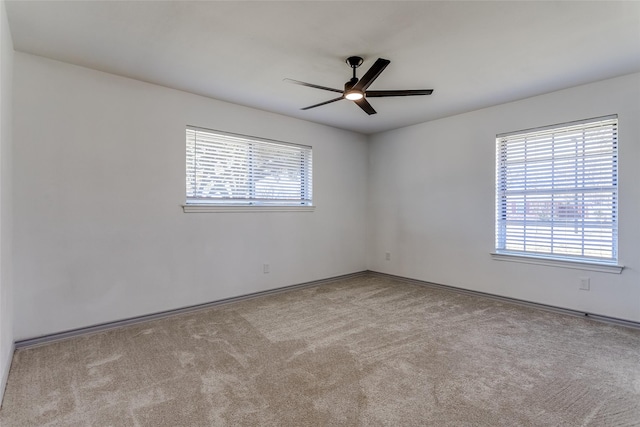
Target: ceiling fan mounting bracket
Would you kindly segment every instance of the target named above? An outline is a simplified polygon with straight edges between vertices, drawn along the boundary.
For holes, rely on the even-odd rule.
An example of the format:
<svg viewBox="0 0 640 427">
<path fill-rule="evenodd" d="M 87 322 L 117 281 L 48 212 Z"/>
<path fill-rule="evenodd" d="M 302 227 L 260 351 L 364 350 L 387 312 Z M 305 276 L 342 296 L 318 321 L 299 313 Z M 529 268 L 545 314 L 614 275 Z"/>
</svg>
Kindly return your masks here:
<svg viewBox="0 0 640 427">
<path fill-rule="evenodd" d="M 358 56 L 351 56 L 346 59 L 346 63 L 350 65 L 350 67 L 354 68 L 354 69 L 360 66 L 363 62 L 363 58 Z"/>
</svg>

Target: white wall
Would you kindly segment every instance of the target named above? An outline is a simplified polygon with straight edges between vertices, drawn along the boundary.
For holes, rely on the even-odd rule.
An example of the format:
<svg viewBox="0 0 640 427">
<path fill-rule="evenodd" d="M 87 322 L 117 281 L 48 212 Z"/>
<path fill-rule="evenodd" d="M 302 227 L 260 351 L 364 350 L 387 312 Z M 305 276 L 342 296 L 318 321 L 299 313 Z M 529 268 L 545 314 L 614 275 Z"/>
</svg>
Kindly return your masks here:
<svg viewBox="0 0 640 427">
<path fill-rule="evenodd" d="M 376 135 L 371 138 L 369 175 L 370 213 L 368 264 L 371 270 L 442 284 L 635 321 L 640 319 L 640 73 L 582 86 Z M 491 260 L 490 255 L 494 248 L 495 134 L 617 113 L 619 117 L 619 262 L 626 266 L 621 275 Z M 591 291 L 578 291 L 579 277 L 591 277 Z M 391 252 L 391 261 L 385 261 L 386 251 Z"/>
<path fill-rule="evenodd" d="M 8 374 L 13 352 L 12 269 L 12 201 L 11 173 L 12 161 L 12 97 L 13 45 L 5 10 L 5 3 L 1 0 L 0 5 L 0 125 L 0 401 L 1 403 Z"/>
<path fill-rule="evenodd" d="M 372 270 L 640 322 L 640 188 L 640 74 L 600 82 L 372 136 L 364 136 L 16 52 L 14 79 L 14 227 L 15 339 L 22 339 L 363 270 Z M 488 256 L 493 251 L 495 135 L 499 133 L 614 113 L 620 117 L 620 263 L 627 266 L 621 275 L 496 261 Z M 315 213 L 183 214 L 180 205 L 184 199 L 184 128 L 187 124 L 313 145 Z M 590 276 L 592 291 L 578 291 L 579 277 Z M 271 263 L 271 274 L 261 273 L 264 262 Z M 390 261 L 383 259 L 387 250 L 393 255 Z"/>
<path fill-rule="evenodd" d="M 359 271 L 366 269 L 365 237 L 367 148 L 365 136 L 190 94 L 26 54 L 16 52 L 14 86 L 14 191 L 15 219 L 14 224 L 15 340 L 131 317 Z M 310 145 L 314 148 L 314 213 L 233 213 L 184 214 L 181 207 L 185 197 L 185 124 Z M 270 262 L 271 273 L 263 274 L 262 265 Z"/>
</svg>

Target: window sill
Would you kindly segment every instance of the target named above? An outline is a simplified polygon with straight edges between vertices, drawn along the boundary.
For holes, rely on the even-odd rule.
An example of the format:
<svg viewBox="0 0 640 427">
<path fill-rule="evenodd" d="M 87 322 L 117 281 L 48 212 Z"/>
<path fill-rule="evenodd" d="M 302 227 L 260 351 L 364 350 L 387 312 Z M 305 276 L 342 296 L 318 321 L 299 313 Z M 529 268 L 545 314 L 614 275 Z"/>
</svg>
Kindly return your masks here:
<svg viewBox="0 0 640 427">
<path fill-rule="evenodd" d="M 182 205 L 184 213 L 238 213 L 273 212 L 312 212 L 315 210 L 315 206 L 281 206 L 231 205 L 226 206 L 205 204 L 185 204 L 187 205 Z"/>
<path fill-rule="evenodd" d="M 538 265 L 542 265 L 565 268 L 594 271 L 616 274 L 620 274 L 625 266 L 612 264 L 588 262 L 550 259 L 538 257 L 497 253 L 491 253 L 492 260 L 515 262 Z"/>
</svg>

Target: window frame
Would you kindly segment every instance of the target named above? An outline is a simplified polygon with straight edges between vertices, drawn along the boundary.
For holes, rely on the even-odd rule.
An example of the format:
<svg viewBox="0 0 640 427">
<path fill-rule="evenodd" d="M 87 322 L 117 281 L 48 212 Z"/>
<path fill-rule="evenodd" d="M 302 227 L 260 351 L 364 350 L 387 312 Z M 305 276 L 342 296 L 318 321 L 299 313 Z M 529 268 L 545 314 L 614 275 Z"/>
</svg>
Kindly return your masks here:
<svg viewBox="0 0 640 427">
<path fill-rule="evenodd" d="M 187 125 L 185 129 L 185 201 L 182 205 L 184 213 L 231 212 L 312 212 L 316 209 L 312 202 L 313 190 L 313 150 L 311 146 L 286 142 L 253 136 Z M 237 145 L 246 144 L 246 152 L 249 157 L 242 166 L 247 168 L 246 173 L 246 181 L 244 185 L 249 196 L 245 198 L 206 198 L 190 197 L 189 192 L 190 166 L 189 161 L 189 131 L 196 132 L 195 139 L 199 131 L 221 139 L 227 138 L 236 139 L 233 143 Z M 300 187 L 300 199 L 285 200 L 276 198 L 257 199 L 256 194 L 256 170 L 252 165 L 252 160 L 255 152 L 261 148 L 266 151 L 276 146 L 300 149 L 300 174 L 301 178 Z M 197 160 L 197 147 L 193 147 L 194 162 Z M 194 165 L 191 173 L 195 174 L 197 169 Z M 241 160 L 240 158 L 235 158 L 236 161 Z"/>
<path fill-rule="evenodd" d="M 604 116 L 506 133 L 496 135 L 495 196 L 495 212 L 494 251 L 490 254 L 494 260 L 507 261 L 616 273 L 620 273 L 623 268 L 618 262 L 618 171 L 618 115 Z M 592 223 L 585 222 L 585 206 L 584 199 L 579 206 L 579 210 L 582 214 L 582 220 L 573 221 L 573 225 L 583 235 L 581 241 L 581 255 L 556 252 L 553 247 L 557 239 L 554 235 L 557 228 L 568 227 L 569 222 L 563 218 L 572 213 L 560 209 L 561 202 L 554 201 L 556 197 L 562 198 L 562 194 L 581 194 L 583 198 L 591 189 L 585 185 L 585 155 L 577 151 L 592 147 L 584 136 L 576 143 L 576 154 L 562 159 L 576 164 L 569 172 L 556 173 L 556 146 L 561 145 L 555 141 L 556 135 L 580 127 L 584 130 L 599 122 L 603 122 L 612 129 L 610 162 L 612 166 L 605 171 L 612 174 L 610 188 L 599 192 L 611 194 L 611 215 L 605 218 L 611 222 L 611 259 L 585 255 L 584 234 Z M 510 149 L 520 139 L 525 154 L 529 145 L 535 144 L 526 140 L 539 138 L 547 133 L 548 142 L 538 143 L 547 150 L 549 172 L 542 177 L 552 183 L 542 190 L 534 187 L 541 178 L 536 178 L 531 182 L 527 176 L 528 170 L 536 166 L 536 160 L 529 160 L 527 153 L 520 162 L 522 166 L 519 179 L 524 187 L 514 189 L 513 176 L 508 176 L 505 167 L 515 160 L 508 158 L 507 145 L 511 142 Z M 514 221 L 514 217 L 508 218 L 506 198 L 509 192 L 520 192 L 523 202 L 527 207 L 522 220 L 522 232 L 513 234 L 524 246 L 521 250 L 507 249 L 506 222 Z M 544 226 L 537 224 L 538 221 L 528 219 L 529 213 L 526 198 L 540 194 L 552 202 L 551 213 Z M 549 237 L 540 237 L 534 234 L 535 239 L 544 239 L 542 245 L 549 245 L 549 252 L 539 252 L 527 251 L 526 243 L 534 244 L 526 230 L 526 226 L 548 228 Z M 566 173 L 578 175 L 579 171 L 583 173 L 581 180 L 575 179 L 572 186 L 556 186 L 556 182 L 566 178 Z M 506 187 L 510 180 L 512 185 L 511 190 Z M 528 189 L 533 183 L 534 189 Z M 553 203 L 560 203 L 556 207 Z"/>
</svg>

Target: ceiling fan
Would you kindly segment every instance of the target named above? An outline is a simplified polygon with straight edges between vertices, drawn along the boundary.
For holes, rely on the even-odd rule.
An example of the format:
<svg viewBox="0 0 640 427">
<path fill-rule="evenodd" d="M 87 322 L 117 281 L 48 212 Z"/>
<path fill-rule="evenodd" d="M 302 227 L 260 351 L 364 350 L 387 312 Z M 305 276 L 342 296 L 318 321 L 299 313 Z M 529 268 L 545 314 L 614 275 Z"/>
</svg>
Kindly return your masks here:
<svg viewBox="0 0 640 427">
<path fill-rule="evenodd" d="M 351 56 L 345 60 L 353 70 L 353 76 L 344 86 L 344 90 L 341 90 L 290 79 L 283 80 L 300 85 L 333 92 L 342 93 L 339 97 L 320 103 L 303 108 L 301 110 L 307 110 L 344 99 L 351 100 L 369 115 L 376 114 L 375 110 L 367 100 L 367 98 L 382 97 L 428 95 L 432 94 L 433 89 L 412 90 L 377 90 L 367 91 L 367 89 L 381 73 L 390 63 L 389 60 L 378 58 L 368 71 L 359 80 L 356 76 L 356 70 L 363 62 L 363 57 Z"/>
</svg>

